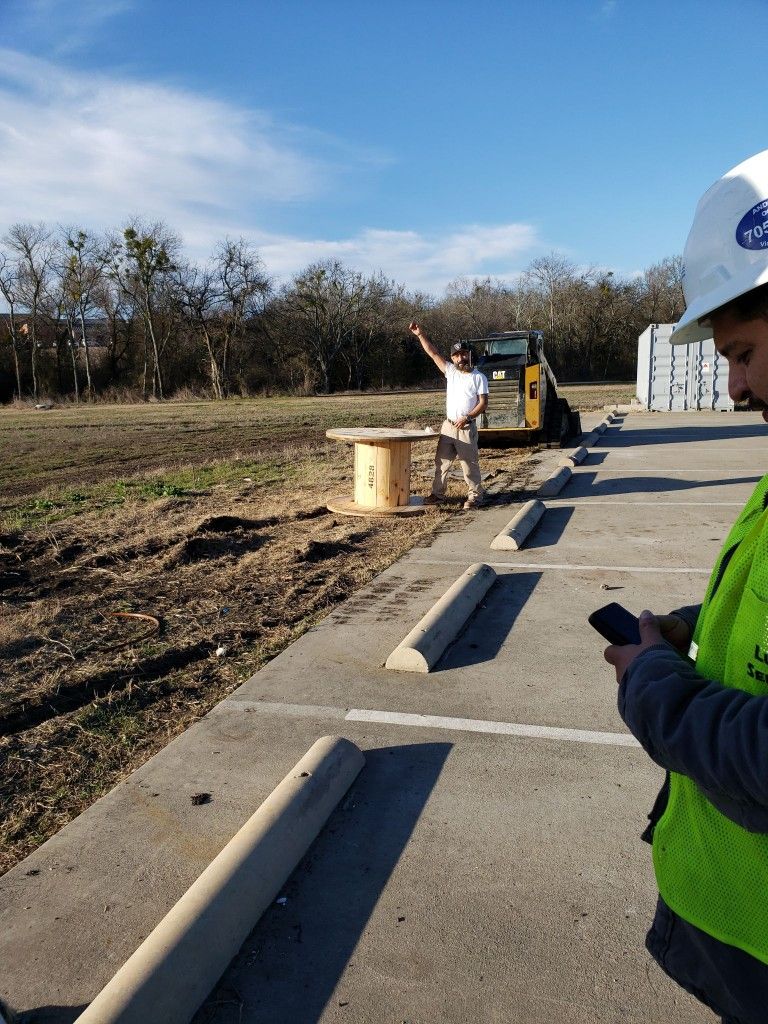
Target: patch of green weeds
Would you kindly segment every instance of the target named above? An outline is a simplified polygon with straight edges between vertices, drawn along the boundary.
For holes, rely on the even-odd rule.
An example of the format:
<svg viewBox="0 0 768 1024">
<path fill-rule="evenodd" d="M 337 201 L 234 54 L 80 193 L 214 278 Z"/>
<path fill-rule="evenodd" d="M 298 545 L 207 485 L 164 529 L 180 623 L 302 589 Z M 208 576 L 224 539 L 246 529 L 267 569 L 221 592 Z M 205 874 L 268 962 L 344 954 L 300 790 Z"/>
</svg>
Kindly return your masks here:
<svg viewBox="0 0 768 1024">
<path fill-rule="evenodd" d="M 301 474 L 301 465 L 276 461 L 262 462 L 236 461 L 195 468 L 188 468 L 159 476 L 130 478 L 111 481 L 76 490 L 50 491 L 44 495 L 24 502 L 4 514 L 0 522 L 3 528 L 13 531 L 22 531 L 53 524 L 84 512 L 103 512 L 132 501 L 150 502 L 167 498 L 182 498 L 208 491 L 215 486 L 238 485 L 247 480 L 250 485 L 267 485 L 287 481 Z"/>
<path fill-rule="evenodd" d="M 258 463 L 235 461 L 194 468 L 188 468 L 158 477 L 148 478 L 136 478 L 120 481 L 116 485 L 126 498 L 132 497 L 141 500 L 151 500 L 167 497 L 182 497 L 194 495 L 218 485 L 238 484 L 247 478 L 250 482 L 259 484 L 288 480 L 298 472 L 296 467 L 275 461 Z"/>
<path fill-rule="evenodd" d="M 162 649 L 161 645 L 154 643 L 145 643 L 140 645 L 136 651 L 137 655 L 142 658 L 149 658 L 154 657 L 160 654 Z"/>
<path fill-rule="evenodd" d="M 118 743 L 127 746 L 132 746 L 134 740 L 145 732 L 145 724 L 137 710 L 131 707 L 130 698 L 123 698 L 116 701 L 98 701 L 84 709 L 77 717 L 77 724 L 86 731 L 112 744 Z"/>
<path fill-rule="evenodd" d="M 54 510 L 58 507 L 54 501 L 47 499 L 37 499 L 28 504 L 31 512 L 44 513 Z"/>
<path fill-rule="evenodd" d="M 167 497 L 180 497 L 184 496 L 185 492 L 184 488 L 170 482 L 163 480 L 158 480 L 143 484 L 138 491 L 139 496 L 149 499 Z"/>
<path fill-rule="evenodd" d="M 103 488 L 97 488 L 84 491 L 69 491 L 51 492 L 49 496 L 37 498 L 25 502 L 5 513 L 0 521 L 3 527 L 12 531 L 21 531 L 55 523 L 96 507 L 110 506 L 122 503 L 120 499 L 93 493 Z"/>
</svg>

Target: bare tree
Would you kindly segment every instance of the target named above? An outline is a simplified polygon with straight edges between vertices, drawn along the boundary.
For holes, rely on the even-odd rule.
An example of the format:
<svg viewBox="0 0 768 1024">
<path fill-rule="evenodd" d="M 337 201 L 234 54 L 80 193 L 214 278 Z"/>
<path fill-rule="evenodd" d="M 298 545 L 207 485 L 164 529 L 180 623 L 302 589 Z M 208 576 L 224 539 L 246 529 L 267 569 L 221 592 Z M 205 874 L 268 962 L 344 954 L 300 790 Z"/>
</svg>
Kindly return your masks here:
<svg viewBox="0 0 768 1024">
<path fill-rule="evenodd" d="M 21 399 L 22 389 L 20 359 L 20 354 L 24 347 L 25 335 L 29 333 L 25 325 L 18 322 L 19 290 L 18 271 L 5 253 L 0 253 L 0 292 L 8 305 L 9 309 L 7 324 L 13 356 L 16 382 L 16 396 Z"/>
<path fill-rule="evenodd" d="M 516 320 L 510 322 L 513 305 L 511 301 L 508 287 L 497 279 L 487 277 L 483 279 L 460 278 L 447 285 L 444 309 L 451 319 L 452 336 L 466 339 L 483 337 L 492 332 L 515 329 Z"/>
<path fill-rule="evenodd" d="M 123 243 L 112 248 L 110 262 L 111 273 L 134 302 L 142 317 L 153 360 L 152 375 L 152 396 L 162 399 L 164 395 L 162 356 L 172 331 L 172 316 L 162 317 L 160 307 L 166 302 L 166 314 L 170 313 L 167 300 L 173 301 L 173 296 L 169 294 L 168 286 L 177 269 L 177 256 L 180 246 L 179 238 L 160 222 L 147 228 L 138 221 L 123 230 Z M 146 393 L 146 373 L 144 388 Z"/>
<path fill-rule="evenodd" d="M 109 379 L 113 382 L 119 381 L 131 364 L 132 344 L 135 333 L 135 318 L 133 305 L 119 284 L 109 273 L 105 273 L 93 289 L 92 298 L 96 316 L 102 320 L 106 340 L 108 373 Z"/>
<path fill-rule="evenodd" d="M 73 341 L 71 329 L 71 309 L 64 290 L 64 270 L 60 256 L 56 256 L 54 265 L 55 269 L 50 278 L 43 301 L 40 308 L 42 320 L 48 324 L 47 334 L 55 343 L 58 389 L 61 393 L 67 389 L 64 380 L 63 364 L 68 355 L 71 365 L 74 392 L 76 401 L 80 399 L 80 385 L 78 365 L 78 346 Z"/>
<path fill-rule="evenodd" d="M 217 249 L 212 266 L 204 271 L 190 266 L 179 272 L 178 280 L 185 311 L 196 327 L 204 343 L 208 359 L 211 383 L 215 397 L 221 399 L 230 394 L 230 364 L 233 345 L 244 338 L 249 320 L 262 312 L 270 287 L 261 259 L 242 239 L 235 241 L 227 239 Z"/>
<path fill-rule="evenodd" d="M 685 308 L 685 299 L 682 287 L 683 274 L 682 257 L 678 256 L 668 257 L 645 270 L 641 279 L 639 300 L 642 306 L 644 318 L 648 323 L 671 322 L 677 321 Z"/>
<path fill-rule="evenodd" d="M 506 322 L 509 330 L 523 330 L 536 329 L 541 309 L 541 298 L 521 274 L 520 279 L 513 285 L 507 288 L 505 298 L 505 307 L 507 311 Z"/>
<path fill-rule="evenodd" d="M 362 287 L 354 291 L 350 321 L 345 342 L 340 350 L 340 354 L 347 366 L 347 386 L 362 390 L 370 354 L 377 341 L 389 350 L 390 336 L 396 324 L 396 308 L 404 290 L 380 273 L 361 281 Z"/>
<path fill-rule="evenodd" d="M 50 230 L 43 224 L 17 223 L 11 227 L 4 241 L 16 262 L 16 289 L 19 307 L 28 313 L 26 321 L 31 358 L 32 389 L 35 399 L 39 398 L 38 368 L 38 352 L 41 342 L 39 336 L 40 316 L 44 305 L 55 254 L 55 245 Z"/>
<path fill-rule="evenodd" d="M 332 375 L 341 350 L 357 323 L 358 310 L 365 285 L 362 275 L 346 268 L 338 261 L 322 261 L 312 265 L 294 279 L 293 283 L 284 294 L 290 318 L 307 353 L 319 372 L 321 390 L 325 393 L 330 392 Z"/>
<path fill-rule="evenodd" d="M 546 329 L 553 341 L 559 329 L 559 314 L 562 308 L 561 300 L 565 291 L 573 282 L 576 276 L 576 270 L 572 263 L 564 257 L 552 252 L 549 256 L 536 259 L 530 264 L 525 276 L 528 282 L 538 290 L 544 299 L 547 320 Z"/>
<path fill-rule="evenodd" d="M 93 393 L 93 383 L 90 356 L 89 322 L 95 310 L 94 293 L 101 283 L 112 255 L 110 245 L 80 229 L 68 229 L 63 232 L 64 242 L 60 271 L 64 314 L 67 322 L 70 345 L 75 353 L 82 347 L 86 374 L 86 392 L 89 398 Z"/>
</svg>

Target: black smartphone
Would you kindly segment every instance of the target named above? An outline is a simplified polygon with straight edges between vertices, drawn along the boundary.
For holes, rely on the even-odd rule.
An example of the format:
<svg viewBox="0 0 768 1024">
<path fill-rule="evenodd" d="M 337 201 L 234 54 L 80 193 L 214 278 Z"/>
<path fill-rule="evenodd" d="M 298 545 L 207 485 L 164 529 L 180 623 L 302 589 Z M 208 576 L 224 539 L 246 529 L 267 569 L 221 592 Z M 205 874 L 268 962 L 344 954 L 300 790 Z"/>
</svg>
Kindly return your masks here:
<svg viewBox="0 0 768 1024">
<path fill-rule="evenodd" d="M 623 646 L 640 644 L 639 619 L 615 601 L 603 607 L 598 609 L 589 616 L 588 621 L 610 644 Z"/>
</svg>

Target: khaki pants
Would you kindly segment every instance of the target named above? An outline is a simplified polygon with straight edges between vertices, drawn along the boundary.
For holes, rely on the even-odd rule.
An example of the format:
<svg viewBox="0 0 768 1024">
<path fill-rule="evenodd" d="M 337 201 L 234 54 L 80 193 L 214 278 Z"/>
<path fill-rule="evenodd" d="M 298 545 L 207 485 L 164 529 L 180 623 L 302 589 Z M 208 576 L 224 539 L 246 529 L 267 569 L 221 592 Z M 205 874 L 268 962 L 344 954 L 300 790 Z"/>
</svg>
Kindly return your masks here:
<svg viewBox="0 0 768 1024">
<path fill-rule="evenodd" d="M 467 429 L 458 429 L 447 419 L 442 423 L 435 459 L 435 473 L 432 488 L 432 494 L 439 498 L 444 495 L 449 471 L 454 459 L 458 458 L 468 489 L 468 497 L 475 499 L 482 498 L 481 474 L 479 462 L 477 425 L 473 421 Z"/>
</svg>

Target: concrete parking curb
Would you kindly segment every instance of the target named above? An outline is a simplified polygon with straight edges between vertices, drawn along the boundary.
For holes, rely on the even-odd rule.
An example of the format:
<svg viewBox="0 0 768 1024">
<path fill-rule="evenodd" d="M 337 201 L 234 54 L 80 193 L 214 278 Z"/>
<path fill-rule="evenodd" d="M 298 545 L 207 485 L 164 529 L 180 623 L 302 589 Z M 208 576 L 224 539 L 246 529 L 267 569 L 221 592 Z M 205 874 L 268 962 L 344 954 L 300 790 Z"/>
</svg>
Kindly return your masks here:
<svg viewBox="0 0 768 1024">
<path fill-rule="evenodd" d="M 572 474 L 572 469 L 567 466 L 562 466 L 552 472 L 548 478 L 543 481 L 536 494 L 540 498 L 551 497 L 559 493 L 559 492 L 569 480 Z"/>
<path fill-rule="evenodd" d="M 609 413 L 600 422 L 593 430 L 603 433 L 608 427 L 612 425 L 613 421 L 613 415 Z"/>
<path fill-rule="evenodd" d="M 456 637 L 470 616 L 496 579 L 496 572 L 486 563 L 475 563 L 458 579 L 409 633 L 388 657 L 385 663 L 386 668 L 395 670 L 428 673 L 439 659 L 447 647 Z"/>
<path fill-rule="evenodd" d="M 219 979 L 266 908 L 269 906 L 363 766 L 364 756 L 356 745 L 342 737 L 323 737 L 316 742 L 170 911 L 77 1020 L 76 1024 L 187 1024 Z"/>
<path fill-rule="evenodd" d="M 586 447 L 580 446 L 568 455 L 564 456 L 559 463 L 560 466 L 574 467 L 573 466 L 582 462 L 586 457 L 588 453 Z"/>
<path fill-rule="evenodd" d="M 490 547 L 495 550 L 519 550 L 529 535 L 541 519 L 546 509 L 542 502 L 535 499 L 526 503 L 513 518 L 491 542 Z"/>
</svg>

